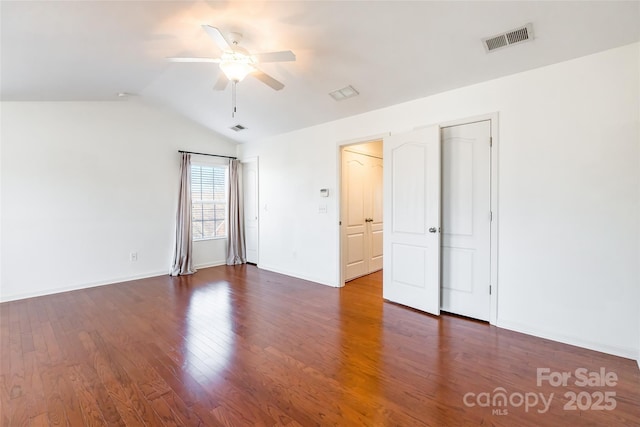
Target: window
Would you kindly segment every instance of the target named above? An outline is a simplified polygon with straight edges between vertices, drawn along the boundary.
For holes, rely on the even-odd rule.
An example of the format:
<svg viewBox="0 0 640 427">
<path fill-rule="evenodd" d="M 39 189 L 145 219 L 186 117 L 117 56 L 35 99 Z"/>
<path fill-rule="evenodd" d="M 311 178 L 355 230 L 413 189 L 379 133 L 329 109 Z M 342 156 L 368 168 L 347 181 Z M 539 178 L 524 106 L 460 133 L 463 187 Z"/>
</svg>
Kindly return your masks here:
<svg viewBox="0 0 640 427">
<path fill-rule="evenodd" d="M 201 165 L 191 165 L 192 217 L 193 241 L 219 238 L 223 238 L 227 236 L 227 223 L 226 219 L 227 205 L 227 167 L 223 166 Z"/>
</svg>

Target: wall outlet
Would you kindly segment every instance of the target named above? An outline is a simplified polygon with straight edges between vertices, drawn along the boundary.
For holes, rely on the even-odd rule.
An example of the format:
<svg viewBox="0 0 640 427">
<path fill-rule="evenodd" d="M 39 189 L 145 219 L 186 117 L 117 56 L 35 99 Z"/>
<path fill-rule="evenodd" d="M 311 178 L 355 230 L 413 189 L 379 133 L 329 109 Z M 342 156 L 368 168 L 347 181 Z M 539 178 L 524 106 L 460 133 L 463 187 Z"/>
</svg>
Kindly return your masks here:
<svg viewBox="0 0 640 427">
<path fill-rule="evenodd" d="M 130 261 L 132 262 L 136 262 L 138 259 L 138 253 L 136 252 L 131 252 L 130 255 Z"/>
</svg>

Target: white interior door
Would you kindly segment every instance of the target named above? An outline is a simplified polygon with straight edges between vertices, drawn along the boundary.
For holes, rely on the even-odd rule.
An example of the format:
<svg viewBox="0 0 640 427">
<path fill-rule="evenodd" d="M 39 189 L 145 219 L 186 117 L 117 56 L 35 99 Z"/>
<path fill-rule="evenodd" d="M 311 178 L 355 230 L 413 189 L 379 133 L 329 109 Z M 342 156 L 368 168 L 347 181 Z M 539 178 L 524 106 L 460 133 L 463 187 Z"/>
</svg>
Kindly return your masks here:
<svg viewBox="0 0 640 427">
<path fill-rule="evenodd" d="M 366 235 L 368 223 L 365 210 L 366 193 L 365 189 L 367 169 L 367 157 L 360 154 L 342 150 L 342 204 L 343 208 L 342 223 L 342 229 L 344 275 L 345 281 L 364 275 L 368 273 L 366 249 Z"/>
<path fill-rule="evenodd" d="M 442 128 L 442 310 L 482 320 L 490 320 L 490 300 L 491 198 L 491 121 L 478 122 Z"/>
<path fill-rule="evenodd" d="M 342 150 L 342 186 L 343 256 L 344 277 L 346 281 L 383 269 L 383 205 L 382 201 L 383 185 L 383 164 L 382 159 L 373 155 L 360 153 L 351 147 Z"/>
<path fill-rule="evenodd" d="M 440 194 L 441 185 L 440 168 L 441 164 L 440 141 L 440 130 L 438 125 L 406 133 L 392 135 L 384 139 L 384 192 L 385 196 L 384 249 L 384 262 L 383 295 L 385 299 L 437 315 L 440 311 Z"/>
<path fill-rule="evenodd" d="M 246 254 L 247 262 L 258 264 L 258 237 L 259 229 L 258 176 L 258 158 L 243 161 L 243 190 L 245 237 Z"/>
<path fill-rule="evenodd" d="M 365 202 L 368 207 L 368 251 L 367 255 L 368 259 L 368 274 L 377 271 L 383 268 L 383 159 L 370 156 L 368 160 L 367 192 L 367 196 L 369 200 Z"/>
</svg>

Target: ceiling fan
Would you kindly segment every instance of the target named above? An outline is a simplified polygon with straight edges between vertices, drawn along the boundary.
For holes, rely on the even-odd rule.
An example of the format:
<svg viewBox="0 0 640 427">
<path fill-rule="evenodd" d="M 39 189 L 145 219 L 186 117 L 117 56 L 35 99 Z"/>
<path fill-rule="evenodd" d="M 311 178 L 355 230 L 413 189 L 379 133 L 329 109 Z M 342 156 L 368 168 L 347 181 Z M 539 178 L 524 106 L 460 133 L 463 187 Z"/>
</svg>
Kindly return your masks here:
<svg viewBox="0 0 640 427">
<path fill-rule="evenodd" d="M 218 28 L 207 25 L 201 26 L 219 47 L 222 51 L 221 57 L 217 58 L 195 57 L 172 57 L 166 59 L 172 62 L 218 63 L 222 72 L 214 86 L 214 90 L 225 90 L 230 80 L 233 84 L 233 104 L 232 117 L 236 111 L 235 104 L 235 85 L 241 81 L 249 74 L 275 90 L 280 90 L 284 88 L 284 84 L 259 69 L 258 64 L 263 63 L 296 61 L 296 56 L 291 50 L 283 51 L 259 53 L 252 54 L 238 44 L 242 38 L 242 34 L 233 32 L 229 34 L 229 41 L 224 37 Z"/>
</svg>

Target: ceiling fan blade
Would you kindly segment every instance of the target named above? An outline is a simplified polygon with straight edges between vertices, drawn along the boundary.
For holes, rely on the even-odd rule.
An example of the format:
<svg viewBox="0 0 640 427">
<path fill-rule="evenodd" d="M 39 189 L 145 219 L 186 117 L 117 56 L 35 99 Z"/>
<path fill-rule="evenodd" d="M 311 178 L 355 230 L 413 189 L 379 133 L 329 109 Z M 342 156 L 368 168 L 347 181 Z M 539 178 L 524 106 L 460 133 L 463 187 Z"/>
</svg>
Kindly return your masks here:
<svg viewBox="0 0 640 427">
<path fill-rule="evenodd" d="M 231 47 L 218 28 L 207 25 L 202 25 L 202 27 L 207 33 L 210 37 L 223 51 L 232 49 Z"/>
<path fill-rule="evenodd" d="M 223 91 L 227 86 L 229 82 L 228 78 L 226 76 L 223 72 L 220 72 L 217 80 L 213 88 L 214 90 L 219 91 Z"/>
<path fill-rule="evenodd" d="M 288 50 L 288 51 L 267 52 L 254 54 L 252 55 L 259 63 L 270 62 L 282 62 L 295 61 L 296 57 L 294 53 Z"/>
<path fill-rule="evenodd" d="M 277 91 L 284 88 L 284 84 L 280 82 L 274 78 L 268 75 L 260 70 L 255 71 L 250 74 L 260 81 Z"/>
<path fill-rule="evenodd" d="M 217 58 L 208 58 L 188 57 L 170 57 L 165 59 L 171 62 L 188 63 L 219 63 L 221 59 Z"/>
</svg>

